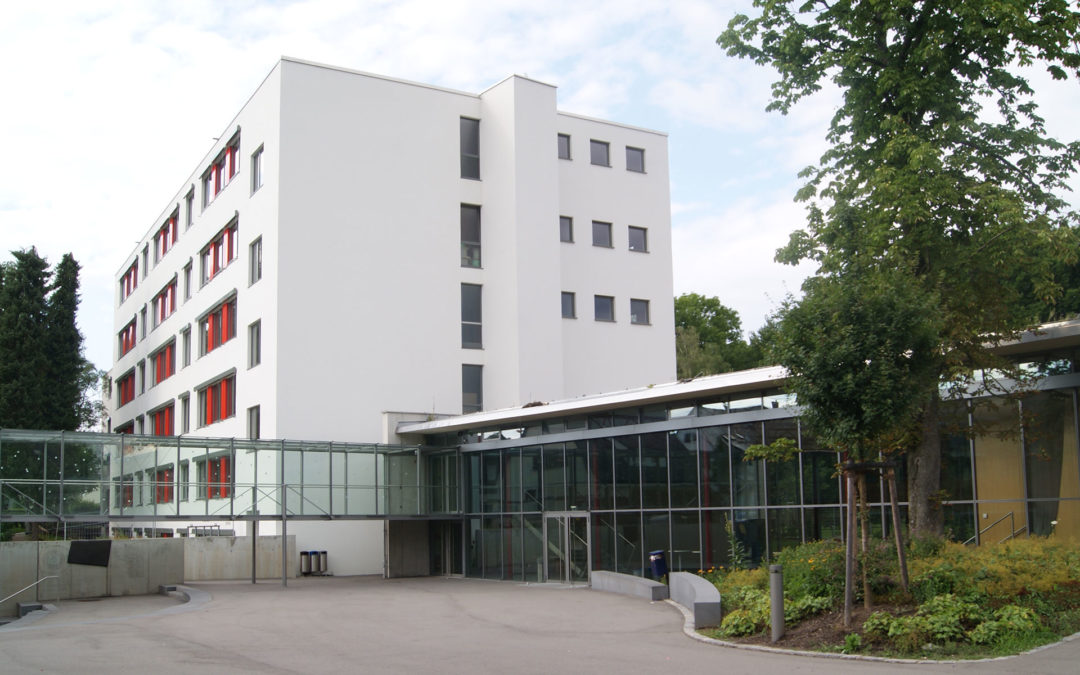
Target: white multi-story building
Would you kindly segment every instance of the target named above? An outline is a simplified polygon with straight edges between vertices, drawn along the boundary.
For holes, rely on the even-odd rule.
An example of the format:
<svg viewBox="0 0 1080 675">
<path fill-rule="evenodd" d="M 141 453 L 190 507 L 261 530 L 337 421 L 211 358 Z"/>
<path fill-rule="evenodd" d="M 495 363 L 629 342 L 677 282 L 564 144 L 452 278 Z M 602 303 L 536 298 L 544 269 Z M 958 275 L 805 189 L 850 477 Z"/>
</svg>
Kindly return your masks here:
<svg viewBox="0 0 1080 675">
<path fill-rule="evenodd" d="M 397 421 L 561 399 L 670 381 L 675 373 L 669 193 L 666 135 L 557 111 L 555 87 L 512 75 L 478 95 L 289 59 L 278 62 L 205 158 L 186 179 L 118 270 L 115 313 L 116 351 L 108 409 L 111 429 L 140 434 L 391 442 Z M 201 483 L 225 480 L 232 467 L 205 463 Z M 382 524 L 355 523 L 378 543 Z M 206 498 L 212 490 L 191 491 L 191 499 Z"/>
</svg>

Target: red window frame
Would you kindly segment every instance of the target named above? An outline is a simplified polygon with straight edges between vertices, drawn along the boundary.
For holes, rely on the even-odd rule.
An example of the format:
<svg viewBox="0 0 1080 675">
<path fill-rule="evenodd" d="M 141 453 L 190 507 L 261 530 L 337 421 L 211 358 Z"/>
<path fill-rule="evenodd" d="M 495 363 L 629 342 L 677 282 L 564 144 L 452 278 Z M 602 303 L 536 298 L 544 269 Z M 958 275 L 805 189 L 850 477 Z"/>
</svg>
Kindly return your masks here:
<svg viewBox="0 0 1080 675">
<path fill-rule="evenodd" d="M 175 372 L 175 341 L 168 344 L 164 347 L 151 355 L 151 364 L 154 375 L 154 385 L 158 384 L 174 374 Z M 171 432 L 168 434 L 156 434 L 159 435 L 172 435 Z"/>
<path fill-rule="evenodd" d="M 217 196 L 236 176 L 239 172 L 238 160 L 239 156 L 239 138 L 235 137 L 223 151 L 221 155 L 209 166 L 203 178 L 204 200 L 204 206 L 213 201 Z"/>
<path fill-rule="evenodd" d="M 178 238 L 178 213 L 174 213 L 159 230 L 155 235 L 154 241 L 155 253 L 155 261 L 158 261 L 166 255 L 176 243 Z"/>
<path fill-rule="evenodd" d="M 173 468 L 163 468 L 157 470 L 155 474 L 155 502 L 158 504 L 167 504 L 172 502 L 174 493 L 173 476 Z"/>
<path fill-rule="evenodd" d="M 133 421 L 121 426 L 120 426 L 115 429 L 114 433 L 121 434 L 134 434 L 134 423 Z"/>
<path fill-rule="evenodd" d="M 204 422 L 203 426 L 208 426 L 219 421 L 235 416 L 235 375 L 230 375 L 209 385 L 200 392 Z"/>
<path fill-rule="evenodd" d="M 122 506 L 127 507 L 133 506 L 134 486 L 131 482 L 128 482 L 123 485 L 122 496 Z"/>
<path fill-rule="evenodd" d="M 237 223 L 232 223 L 221 231 L 201 252 L 202 271 L 204 284 L 208 282 L 215 277 L 237 258 Z"/>
<path fill-rule="evenodd" d="M 177 283 L 175 279 L 155 296 L 152 303 L 155 321 L 155 326 L 161 323 L 175 312 L 177 304 L 176 296 L 177 290 Z"/>
<path fill-rule="evenodd" d="M 134 369 L 122 376 L 117 380 L 117 384 L 119 400 L 119 407 L 125 405 L 133 400 L 135 396 L 135 376 Z M 131 433 L 129 432 L 122 432 L 118 430 L 118 433 Z"/>
<path fill-rule="evenodd" d="M 119 354 L 121 357 L 133 349 L 136 343 L 136 320 L 132 319 L 118 334 L 119 348 Z"/>
<path fill-rule="evenodd" d="M 121 277 L 119 282 L 120 286 L 121 302 L 131 295 L 137 287 L 138 281 L 138 259 L 136 259 L 128 269 Z"/>
<path fill-rule="evenodd" d="M 202 354 L 207 354 L 223 344 L 236 337 L 236 299 L 234 298 L 215 308 L 200 321 L 200 335 Z"/>
<path fill-rule="evenodd" d="M 221 456 L 208 460 L 207 475 L 207 498 L 226 498 L 230 496 L 231 488 L 230 456 Z"/>
</svg>

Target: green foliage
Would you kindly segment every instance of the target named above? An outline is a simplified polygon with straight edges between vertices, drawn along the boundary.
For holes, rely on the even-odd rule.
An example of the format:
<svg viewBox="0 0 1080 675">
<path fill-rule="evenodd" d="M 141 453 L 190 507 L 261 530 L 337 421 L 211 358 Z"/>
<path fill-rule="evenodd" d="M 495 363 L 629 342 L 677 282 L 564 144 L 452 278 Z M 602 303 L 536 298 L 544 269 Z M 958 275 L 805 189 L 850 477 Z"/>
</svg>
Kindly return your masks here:
<svg viewBox="0 0 1080 675">
<path fill-rule="evenodd" d="M 757 343 L 749 343 L 743 338 L 740 319 L 737 312 L 723 305 L 718 298 L 689 293 L 675 297 L 675 315 L 677 372 L 680 379 L 745 369 L 761 365 L 763 352 Z"/>
<path fill-rule="evenodd" d="M 824 596 L 803 596 L 794 599 L 785 598 L 784 611 L 785 624 L 794 624 L 808 617 L 813 616 L 832 609 L 835 603 L 832 599 Z"/>
<path fill-rule="evenodd" d="M 776 563 L 782 566 L 786 596 L 797 600 L 806 597 L 826 597 L 832 605 L 842 602 L 844 589 L 843 582 L 845 565 L 844 560 L 844 547 L 840 542 L 832 540 L 808 543 L 783 549 L 776 555 Z"/>
<path fill-rule="evenodd" d="M 759 630 L 758 625 L 748 610 L 741 609 L 737 609 L 727 613 L 722 620 L 719 633 L 724 636 L 733 637 L 738 637 L 753 634 Z"/>
<path fill-rule="evenodd" d="M 994 619 L 982 622 L 969 632 L 969 639 L 976 644 L 992 644 L 1000 641 L 1007 635 L 1013 635 L 1032 632 L 1038 629 L 1040 624 L 1036 613 L 1031 609 L 1014 605 L 1007 605 L 995 611 Z"/>
<path fill-rule="evenodd" d="M 845 636 L 845 639 L 843 647 L 841 651 L 845 654 L 854 654 L 859 652 L 862 650 L 863 644 L 862 637 L 857 633 L 852 633 Z"/>
<path fill-rule="evenodd" d="M 1080 161 L 1080 142 L 1061 143 L 1048 136 L 1022 67 L 1040 64 L 1057 80 L 1080 70 L 1080 10 L 1068 2 L 884 2 L 759 0 L 759 16 L 736 15 L 718 41 L 728 54 L 773 67 L 779 73 L 768 109 L 784 112 L 831 80 L 844 95 L 827 134 L 831 146 L 816 165 L 802 172 L 807 181 L 797 197 L 809 202 L 807 223 L 776 256 L 782 262 L 816 261 L 820 271 L 805 285 L 807 310 L 789 304 L 779 327 L 781 364 L 800 366 L 795 391 L 810 414 L 821 405 L 814 427 L 829 445 L 862 451 L 889 438 L 900 444 L 905 421 L 908 434 L 919 434 L 918 405 L 931 405 L 940 382 L 971 383 L 972 369 L 1001 365 L 989 348 L 1035 324 L 1059 298 L 1079 255 L 1078 217 L 1062 197 Z M 938 531 L 942 524 L 929 499 L 939 489 L 939 472 L 909 473 L 912 531 Z M 893 327 L 885 314 L 891 306 L 916 318 L 916 325 L 895 335 L 875 334 Z M 940 449 L 927 432 L 911 455 L 936 468 Z M 803 352 L 800 331 L 815 328 L 815 318 L 828 326 L 813 333 L 823 353 L 818 360 Z M 872 291 L 868 311 L 858 312 L 849 285 Z M 860 382 L 867 394 L 862 411 L 842 405 Z M 901 362 L 905 342 L 925 340 L 932 342 Z M 900 284 L 895 297 L 879 286 L 890 276 Z M 889 369 L 908 379 L 903 386 L 890 387 Z M 830 412 L 840 412 L 834 434 L 826 424 Z"/>
<path fill-rule="evenodd" d="M 785 462 L 794 459 L 799 451 L 794 439 L 782 437 L 767 445 L 755 444 L 748 447 L 745 451 L 743 457 L 743 462 L 750 462 L 761 459 L 767 462 Z"/>
<path fill-rule="evenodd" d="M 725 521 L 724 528 L 729 544 L 729 564 L 733 570 L 742 570 L 748 568 L 750 564 L 750 555 L 742 542 L 736 535 L 734 529 L 734 525 L 730 517 L 725 516 Z"/>
</svg>

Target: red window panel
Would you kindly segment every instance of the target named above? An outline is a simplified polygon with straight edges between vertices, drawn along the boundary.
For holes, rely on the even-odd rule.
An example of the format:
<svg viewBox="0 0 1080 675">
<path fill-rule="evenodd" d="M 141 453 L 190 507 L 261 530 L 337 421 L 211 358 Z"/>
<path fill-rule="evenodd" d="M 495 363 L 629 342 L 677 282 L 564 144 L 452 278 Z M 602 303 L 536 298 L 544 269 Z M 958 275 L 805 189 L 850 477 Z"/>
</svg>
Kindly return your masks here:
<svg viewBox="0 0 1080 675">
<path fill-rule="evenodd" d="M 202 353 L 207 354 L 236 336 L 236 301 L 232 300 L 217 307 L 201 321 L 200 327 L 202 343 Z"/>
<path fill-rule="evenodd" d="M 231 482 L 230 459 L 227 455 L 209 460 L 207 479 L 207 494 L 208 498 L 227 498 L 230 494 Z"/>
<path fill-rule="evenodd" d="M 159 504 L 167 504 L 172 502 L 174 493 L 173 478 L 173 470 L 170 468 L 158 469 L 155 474 L 155 501 Z"/>
<path fill-rule="evenodd" d="M 122 406 L 133 400 L 135 395 L 135 375 L 133 370 L 123 376 L 117 381 L 117 385 L 119 393 L 119 405 Z"/>
<path fill-rule="evenodd" d="M 120 279 L 121 302 L 130 296 L 137 286 L 138 280 L 138 261 L 136 259 Z"/>
<path fill-rule="evenodd" d="M 175 342 L 171 342 L 151 357 L 155 385 L 163 381 L 175 373 Z"/>
<path fill-rule="evenodd" d="M 134 486 L 130 483 L 123 485 L 122 505 L 127 507 L 133 505 Z"/>
<path fill-rule="evenodd" d="M 155 235 L 155 260 L 160 260 L 175 244 L 178 238 L 178 214 L 173 214 L 166 222 Z"/>
<path fill-rule="evenodd" d="M 155 326 L 159 324 L 174 313 L 177 305 L 176 298 L 177 282 L 174 280 L 160 292 L 153 300 L 153 306 L 155 322 Z"/>
<path fill-rule="evenodd" d="M 129 352 L 136 344 L 136 323 L 134 319 L 118 334 L 119 344 L 119 354 L 122 356 Z"/>
<path fill-rule="evenodd" d="M 203 249 L 201 256 L 204 279 L 203 284 L 212 279 L 233 261 L 237 256 L 237 226 L 233 224 L 226 228 Z"/>
<path fill-rule="evenodd" d="M 200 392 L 200 403 L 203 409 L 204 426 L 235 416 L 235 376 L 229 376 L 209 385 Z"/>
</svg>

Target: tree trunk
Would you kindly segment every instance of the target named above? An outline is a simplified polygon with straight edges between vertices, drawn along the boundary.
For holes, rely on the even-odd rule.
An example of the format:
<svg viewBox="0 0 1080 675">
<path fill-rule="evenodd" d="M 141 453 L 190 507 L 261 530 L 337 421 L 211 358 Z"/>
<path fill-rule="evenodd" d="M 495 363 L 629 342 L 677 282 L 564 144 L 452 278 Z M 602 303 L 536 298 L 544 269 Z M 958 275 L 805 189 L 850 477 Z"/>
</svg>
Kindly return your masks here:
<svg viewBox="0 0 1080 675">
<path fill-rule="evenodd" d="M 873 607 L 872 597 L 868 576 L 869 540 L 868 503 L 865 471 L 860 471 L 858 475 L 859 510 L 859 518 L 861 537 L 860 545 L 861 553 L 861 568 L 864 598 L 864 606 L 867 610 Z"/>
<path fill-rule="evenodd" d="M 845 472 L 845 482 L 847 494 L 847 524 L 845 562 L 845 594 L 844 617 L 844 627 L 849 630 L 852 626 L 855 545 L 855 499 L 854 476 L 849 468 Z"/>
<path fill-rule="evenodd" d="M 940 489 L 941 453 L 939 418 L 939 396 L 935 393 L 929 402 L 925 405 L 921 418 L 921 439 L 919 445 L 907 455 L 909 513 L 909 529 L 911 537 L 942 536 L 944 532 L 944 519 L 938 496 Z"/>
</svg>

